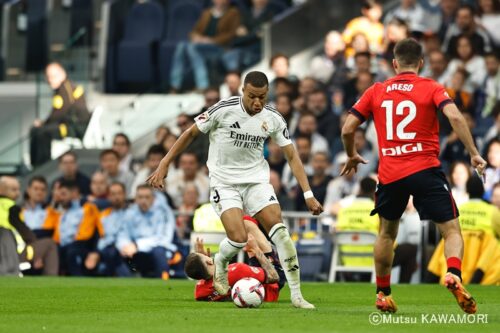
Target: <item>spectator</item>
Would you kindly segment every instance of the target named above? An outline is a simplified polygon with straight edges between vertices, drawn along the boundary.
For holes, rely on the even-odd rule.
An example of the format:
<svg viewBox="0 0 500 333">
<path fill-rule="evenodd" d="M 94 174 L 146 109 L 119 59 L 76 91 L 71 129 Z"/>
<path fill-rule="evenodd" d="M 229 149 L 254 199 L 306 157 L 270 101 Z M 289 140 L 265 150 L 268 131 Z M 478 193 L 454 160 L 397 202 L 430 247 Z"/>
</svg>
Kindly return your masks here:
<svg viewBox="0 0 500 333">
<path fill-rule="evenodd" d="M 110 182 L 119 182 L 124 184 L 127 190 L 128 197 L 130 197 L 132 186 L 134 180 L 134 176 L 131 171 L 127 170 L 123 170 L 119 168 L 119 155 L 116 151 L 111 149 L 107 149 L 100 153 L 100 168 L 103 173 L 107 176 Z"/>
<path fill-rule="evenodd" d="M 224 99 L 235 96 L 240 96 L 241 94 L 241 75 L 239 72 L 235 71 L 231 71 L 225 74 L 224 83 L 221 87 L 220 90 L 220 96 Z"/>
<path fill-rule="evenodd" d="M 339 204 L 341 199 L 356 193 L 358 189 L 358 185 L 356 181 L 354 173 L 351 173 L 338 177 L 329 182 L 327 187 L 327 191 L 324 203 L 324 211 L 332 215 L 336 216 L 339 208 L 340 208 Z M 339 166 L 338 172 L 339 174 L 342 169 L 347 161 L 347 155 L 344 153 L 340 153 L 336 158 L 334 162 Z"/>
<path fill-rule="evenodd" d="M 289 57 L 281 53 L 277 53 L 272 56 L 269 65 L 272 70 L 274 75 L 274 79 L 270 82 L 268 96 L 268 100 L 274 101 L 275 97 L 280 93 L 276 91 L 277 79 L 285 79 L 291 82 L 297 82 L 298 78 L 294 75 L 290 73 L 290 66 Z"/>
<path fill-rule="evenodd" d="M 219 59 L 226 47 L 230 46 L 236 35 L 236 31 L 240 23 L 240 12 L 234 7 L 230 7 L 230 0 L 212 0 L 213 4 L 211 8 L 204 10 L 191 33 L 189 42 L 181 42 L 177 45 L 172 63 L 170 82 L 171 87 L 174 92 L 179 91 L 181 88 L 187 66 L 184 59 L 187 57 L 194 72 L 195 85 L 197 90 L 203 90 L 209 88 L 209 74 L 207 62 L 211 63 Z"/>
<path fill-rule="evenodd" d="M 310 112 L 315 116 L 317 125 L 317 131 L 320 135 L 326 139 L 329 145 L 333 144 L 334 140 L 339 134 L 339 132 L 335 130 L 338 128 L 338 124 L 339 120 L 337 115 L 333 113 L 331 109 L 328 104 L 328 99 L 326 94 L 324 90 L 315 90 L 309 94 L 306 101 L 307 109 Z M 314 149 L 314 138 L 313 140 L 313 151 Z M 322 150 L 327 152 L 330 150 Z"/>
<path fill-rule="evenodd" d="M 80 193 L 85 196 L 90 194 L 90 179 L 85 175 L 79 171 L 78 161 L 76 153 L 72 151 L 68 151 L 59 157 L 58 161 L 58 165 L 59 171 L 62 175 L 56 180 L 74 181 L 77 185 Z"/>
<path fill-rule="evenodd" d="M 382 49 L 382 56 L 387 62 L 391 63 L 393 58 L 393 51 L 395 46 L 397 42 L 409 37 L 409 28 L 405 21 L 397 18 L 393 18 L 392 20 L 385 24 L 385 34 L 384 41 Z"/>
<path fill-rule="evenodd" d="M 201 133 L 197 137 L 193 139 L 189 146 L 183 151 L 188 152 L 195 154 L 197 159 L 201 165 L 205 165 L 207 161 L 208 157 L 209 145 L 208 134 Z M 177 118 L 177 126 L 179 127 L 181 134 L 195 124 L 193 117 L 189 116 L 185 113 L 181 113 Z"/>
<path fill-rule="evenodd" d="M 194 153 L 184 152 L 180 155 L 179 162 L 179 170 L 173 178 L 167 182 L 166 191 L 173 201 L 175 207 L 179 207 L 182 203 L 182 195 L 188 183 L 194 183 L 197 187 L 199 194 L 199 201 L 202 203 L 208 202 L 209 198 L 209 181 L 208 177 L 200 168 L 197 157 Z"/>
<path fill-rule="evenodd" d="M 360 32 L 353 36 L 352 41 L 350 45 L 352 52 L 348 53 L 346 51 L 346 65 L 349 70 L 353 71 L 355 66 L 355 58 L 356 54 L 365 53 L 371 54 L 369 42 L 365 34 Z"/>
<path fill-rule="evenodd" d="M 267 145 L 267 149 L 269 153 L 268 158 L 267 156 L 267 161 L 271 170 L 273 170 L 278 173 L 280 177 L 282 176 L 284 168 L 287 163 L 287 162 L 281 149 L 278 144 L 277 144 L 273 141 L 269 141 Z"/>
<path fill-rule="evenodd" d="M 342 34 L 343 39 L 346 44 L 351 44 L 354 35 L 361 32 L 365 34 L 369 42 L 369 48 L 372 52 L 377 53 L 381 51 L 384 32 L 384 26 L 380 21 L 382 14 L 382 6 L 379 0 L 366 0 L 362 2 L 361 16 L 353 19 L 348 22 L 345 29 Z M 354 54 L 354 50 L 348 51 L 349 54 Z"/>
<path fill-rule="evenodd" d="M 153 205 L 155 198 L 153 189 L 147 185 L 140 185 L 137 189 L 135 200 L 135 204 L 128 209 L 122 221 L 123 225 L 117 237 L 116 246 L 122 256 L 130 261 L 132 266 L 144 276 L 156 277 L 164 279 L 169 279 L 169 268 L 167 260 L 176 249 L 173 240 L 175 228 L 175 221 L 172 211 L 166 206 L 159 206 Z"/>
<path fill-rule="evenodd" d="M 460 0 L 441 0 L 440 3 L 441 19 L 438 32 L 439 39 L 442 41 L 444 40 L 446 35 L 449 28 L 453 26 L 455 19 L 456 14 L 460 6 Z"/>
<path fill-rule="evenodd" d="M 161 145 L 162 143 L 165 139 L 170 133 L 170 129 L 166 126 L 164 125 L 160 125 L 157 129 L 155 133 L 155 140 L 156 144 Z"/>
<path fill-rule="evenodd" d="M 162 145 L 165 151 L 168 153 L 168 152 L 172 147 L 175 143 L 177 139 L 177 136 L 171 133 L 172 134 L 167 135 L 163 142 L 162 141 Z"/>
<path fill-rule="evenodd" d="M 471 176 L 470 167 L 466 162 L 462 162 L 458 161 L 460 162 L 455 162 L 451 165 L 449 175 L 450 184 L 452 188 L 451 191 L 457 205 L 459 206 L 469 200 L 469 196 L 466 187 L 466 183 Z"/>
<path fill-rule="evenodd" d="M 456 57 L 458 37 L 462 35 L 468 36 L 471 43 L 474 54 L 482 55 L 486 52 L 491 52 L 490 39 L 485 30 L 478 26 L 474 18 L 475 11 L 473 7 L 469 5 L 462 5 L 458 10 L 456 14 L 455 22 L 448 30 L 443 43 L 443 51 L 446 51 L 447 55 L 451 57 Z"/>
<path fill-rule="evenodd" d="M 422 76 L 431 78 L 441 84 L 441 85 L 445 85 L 449 80 L 449 76 L 451 74 L 447 70 L 447 61 L 446 57 L 444 53 L 440 51 L 434 51 L 429 53 L 428 60 L 428 64 L 429 64 L 426 68 L 424 73 L 422 73 Z"/>
<path fill-rule="evenodd" d="M 344 99 L 345 101 L 345 105 L 350 107 L 350 106 L 354 105 L 364 92 L 368 88 L 373 84 L 373 75 L 369 72 L 361 72 L 357 73 L 356 77 L 346 84 L 345 95 Z"/>
<path fill-rule="evenodd" d="M 123 220 L 127 210 L 126 189 L 122 183 L 114 182 L 109 187 L 109 195 L 110 207 L 101 212 L 100 216 L 102 227 L 101 236 L 98 241 L 96 251 L 93 251 L 88 254 L 85 261 L 85 266 L 87 270 L 92 271 L 96 270 L 98 275 L 111 276 L 119 276 L 123 277 L 131 275 L 130 270 L 121 256 L 116 247 L 117 238 L 120 230 L 124 222 Z"/>
<path fill-rule="evenodd" d="M 495 104 L 495 105 L 492 111 L 492 115 L 495 120 L 495 123 L 490 127 L 485 136 L 484 139 L 485 142 L 489 142 L 495 138 L 496 138 L 500 139 L 500 101 Z"/>
<path fill-rule="evenodd" d="M 108 199 L 108 191 L 109 181 L 107 175 L 100 171 L 96 171 L 92 176 L 91 181 L 91 194 L 87 196 L 86 200 L 95 204 L 100 211 L 106 209 L 110 206 L 110 202 Z"/>
<path fill-rule="evenodd" d="M 315 56 L 310 63 L 310 75 L 318 81 L 326 85 L 331 85 L 337 87 L 341 86 L 347 74 L 347 69 L 344 55 L 345 49 L 345 44 L 339 32 L 335 31 L 330 31 L 325 38 L 323 50 L 322 54 Z"/>
<path fill-rule="evenodd" d="M 203 93 L 204 97 L 204 105 L 200 111 L 199 114 L 200 114 L 206 111 L 211 107 L 220 101 L 221 97 L 218 89 L 214 87 L 210 87 L 206 89 L 205 89 Z"/>
<path fill-rule="evenodd" d="M 83 276 L 89 273 L 85 268 L 84 263 L 85 259 L 89 253 L 95 250 L 95 241 L 98 230 L 101 230 L 99 215 L 99 211 L 93 203 L 88 202 L 82 205 L 81 202 L 81 197 L 76 183 L 71 181 L 61 181 L 59 191 L 59 197 L 61 208 L 61 214 L 60 221 L 54 233 L 54 239 L 59 245 L 61 271 L 72 276 Z"/>
<path fill-rule="evenodd" d="M 269 0 L 251 0 L 252 6 L 247 10 L 243 10 L 241 14 L 242 19 L 241 24 L 236 31 L 236 37 L 232 43 L 232 48 L 224 54 L 223 59 L 226 71 L 241 71 L 257 63 L 261 58 L 261 46 L 262 28 L 263 24 L 271 20 L 275 13 L 269 5 Z"/>
<path fill-rule="evenodd" d="M 66 137 L 72 137 L 82 139 L 85 133 L 88 124 L 90 120 L 90 114 L 87 108 L 84 93 L 83 87 L 70 81 L 65 70 L 61 64 L 55 62 L 47 65 L 45 72 L 47 81 L 50 87 L 53 91 L 52 106 L 52 110 L 48 118 L 43 123 L 40 119 L 36 119 L 30 132 L 30 156 L 32 167 L 38 167 L 51 159 L 51 141 L 55 139 L 63 139 Z"/>
<path fill-rule="evenodd" d="M 304 167 L 305 172 L 309 177 L 313 172 L 311 164 L 311 160 L 312 150 L 311 151 L 312 144 L 310 136 L 300 135 L 295 138 L 294 143 L 300 160 Z M 288 164 L 286 164 L 283 171 L 282 180 L 282 184 L 286 192 L 290 194 L 294 188 L 297 184 L 296 178 L 294 177 Z"/>
<path fill-rule="evenodd" d="M 27 190 L 26 188 L 25 200 L 22 213 L 23 214 L 26 225 L 33 231 L 37 238 L 43 238 L 47 237 L 52 238 L 55 228 L 59 221 L 59 213 L 51 206 L 46 204 L 48 188 L 48 184 L 46 180 L 43 176 L 34 176 L 29 180 Z"/>
<path fill-rule="evenodd" d="M 132 159 L 133 161 L 132 155 L 130 151 L 131 147 L 131 143 L 129 137 L 123 133 L 119 133 L 114 136 L 112 149 L 118 153 L 119 159 L 119 169 L 124 173 L 132 171 Z"/>
<path fill-rule="evenodd" d="M 446 170 L 453 162 L 460 161 L 468 162 L 471 159 L 465 147 L 462 142 L 458 138 L 456 132 L 452 131 L 450 135 L 446 139 L 444 145 L 441 150 L 440 160 L 444 164 L 443 166 Z M 462 112 L 463 115 L 471 132 L 472 132 L 475 126 L 475 122 L 472 116 L 469 112 Z M 473 136 L 474 142 L 477 147 L 478 145 L 478 139 L 474 134 Z"/>
<path fill-rule="evenodd" d="M 281 179 L 280 174 L 275 171 L 276 170 L 271 170 L 270 173 L 270 183 L 273 187 L 275 193 L 277 197 L 277 200 L 280 204 L 282 210 L 285 211 L 295 211 L 294 203 L 293 202 L 283 188 L 281 181 Z"/>
<path fill-rule="evenodd" d="M 476 54 L 472 46 L 470 37 L 464 35 L 459 35 L 456 40 L 456 58 L 451 61 L 448 66 L 448 71 L 453 74 L 457 69 L 462 68 L 466 70 L 469 75 L 465 86 L 465 90 L 471 93 L 482 86 L 486 77 L 486 66 L 484 58 Z"/>
<path fill-rule="evenodd" d="M 415 32 L 426 32 L 428 28 L 428 25 L 426 21 L 426 10 L 415 0 L 400 0 L 400 5 L 386 14 L 384 21 L 386 25 L 395 18 L 406 21 L 408 24 L 410 31 Z"/>
<path fill-rule="evenodd" d="M 328 185 L 332 178 L 327 172 L 330 164 L 329 157 L 327 152 L 317 152 L 313 154 L 311 164 L 313 170 L 313 174 L 308 177 L 309 182 L 316 199 L 321 203 L 323 203 L 325 199 Z M 308 209 L 304 199 L 303 192 L 297 188 L 298 193 L 295 198 L 295 206 L 296 210 L 301 211 L 308 211 Z"/>
<path fill-rule="evenodd" d="M 498 55 L 493 53 L 489 53 L 484 56 L 485 62 L 487 75 L 484 84 L 482 85 L 482 89 L 485 93 L 486 97 L 485 105 L 481 113 L 482 116 L 485 117 L 492 115 L 492 112 L 496 104 L 500 102 L 500 60 Z"/>
<path fill-rule="evenodd" d="M 318 133 L 317 128 L 317 122 L 316 118 L 314 114 L 310 112 L 306 112 L 301 114 L 295 135 L 296 137 L 301 136 L 306 136 L 310 138 L 311 144 L 311 149 L 312 153 L 319 152 L 329 152 L 329 146 L 327 141 L 322 135 Z"/>
<path fill-rule="evenodd" d="M 488 166 L 485 172 L 485 185 L 484 185 L 486 193 L 486 199 L 488 199 L 491 193 L 490 192 L 494 184 L 500 182 L 500 139 L 496 138 L 489 142 L 485 150 L 487 155 Z"/>
<path fill-rule="evenodd" d="M 313 91 L 319 89 L 319 82 L 312 77 L 306 77 L 299 81 L 298 90 L 298 97 L 293 100 L 293 107 L 297 112 L 302 112 L 306 110 L 306 100 L 308 95 Z"/>
<path fill-rule="evenodd" d="M 497 183 L 493 186 L 491 198 L 491 203 L 499 209 L 500 209 L 500 183 Z M 497 238 L 500 238 L 500 230 L 497 229 L 496 234 L 497 234 Z"/>
<path fill-rule="evenodd" d="M 185 240 L 190 238 L 190 234 L 193 228 L 192 223 L 192 216 L 194 212 L 200 205 L 198 188 L 192 183 L 188 183 L 184 189 L 182 196 L 182 204 L 179 206 L 178 211 L 179 213 L 176 220 L 176 231 L 178 239 Z"/>
<path fill-rule="evenodd" d="M 466 87 L 466 83 L 469 77 L 469 74 L 464 68 L 460 67 L 453 72 L 451 76 L 450 81 L 446 86 L 446 90 L 450 97 L 452 98 L 459 109 L 465 111 L 469 111 L 472 104 L 472 95 Z"/>
<path fill-rule="evenodd" d="M 487 32 L 492 41 L 496 48 L 500 48 L 500 32 L 498 27 L 500 26 L 500 2 L 497 0 L 478 0 L 478 10 L 476 20 L 477 24 Z"/>
<path fill-rule="evenodd" d="M 357 175 L 358 178 L 368 177 L 371 173 L 375 172 L 378 164 L 378 152 L 373 149 L 371 145 L 366 138 L 366 130 L 362 128 L 357 128 L 355 132 L 354 139 L 355 146 L 356 150 L 365 157 L 368 162 L 367 164 L 359 165 Z"/>
<path fill-rule="evenodd" d="M 166 152 L 162 145 L 152 145 L 148 150 L 146 157 L 145 165 L 136 175 L 133 184 L 132 183 L 130 197 L 135 197 L 136 193 L 137 186 L 144 184 L 149 176 L 154 172 L 160 163 L 161 159 L 165 156 Z M 170 171 L 174 172 L 174 167 L 173 164 Z"/>
<path fill-rule="evenodd" d="M 57 275 L 59 262 L 58 260 L 56 244 L 49 238 L 37 239 L 36 235 L 29 229 L 22 219 L 21 208 L 15 202 L 18 198 L 20 194 L 20 184 L 16 178 L 3 175 L 0 179 L 0 229 L 2 252 L 0 258 L 0 275 L 19 275 L 19 262 L 29 262 L 35 270 L 42 269 L 44 275 Z"/>
<path fill-rule="evenodd" d="M 299 115 L 293 108 L 291 96 L 287 94 L 281 94 L 276 96 L 275 103 L 276 110 L 278 111 L 285 120 L 287 124 L 287 127 L 290 133 L 294 133 L 297 125 Z"/>
</svg>

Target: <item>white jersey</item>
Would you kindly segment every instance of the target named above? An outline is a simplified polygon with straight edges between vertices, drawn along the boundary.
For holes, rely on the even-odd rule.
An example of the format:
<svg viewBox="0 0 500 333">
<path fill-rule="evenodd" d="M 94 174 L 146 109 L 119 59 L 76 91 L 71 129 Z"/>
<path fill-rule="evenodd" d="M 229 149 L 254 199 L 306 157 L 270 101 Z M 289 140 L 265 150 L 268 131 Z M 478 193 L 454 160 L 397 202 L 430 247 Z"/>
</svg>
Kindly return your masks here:
<svg viewBox="0 0 500 333">
<path fill-rule="evenodd" d="M 269 136 L 281 147 L 292 144 L 284 118 L 272 106 L 266 105 L 261 112 L 251 117 L 244 109 L 241 97 L 231 97 L 216 104 L 195 119 L 197 126 L 201 132 L 209 134 L 210 145 L 207 164 L 212 187 L 218 185 L 226 184 L 230 185 L 239 184 L 269 183 L 269 166 L 263 155 L 264 144 Z"/>
</svg>

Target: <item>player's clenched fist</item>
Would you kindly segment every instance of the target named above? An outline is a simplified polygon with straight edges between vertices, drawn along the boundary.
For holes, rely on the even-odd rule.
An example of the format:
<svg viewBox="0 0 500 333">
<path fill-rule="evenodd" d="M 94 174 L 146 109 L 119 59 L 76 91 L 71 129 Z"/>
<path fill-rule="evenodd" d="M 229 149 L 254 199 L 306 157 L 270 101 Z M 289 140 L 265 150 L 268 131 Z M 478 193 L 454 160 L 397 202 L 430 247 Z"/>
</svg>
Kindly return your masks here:
<svg viewBox="0 0 500 333">
<path fill-rule="evenodd" d="M 150 175 L 146 181 L 146 183 L 153 187 L 153 188 L 162 189 L 164 188 L 164 179 L 166 178 L 168 170 L 168 167 L 163 166 L 165 165 L 160 164 L 156 170 Z"/>
<path fill-rule="evenodd" d="M 484 178 L 483 174 L 485 169 L 487 165 L 487 162 L 479 155 L 475 155 L 471 157 L 471 163 L 472 167 L 476 169 L 476 171 L 480 177 L 482 177 L 484 182 Z"/>
<path fill-rule="evenodd" d="M 319 203 L 317 199 L 313 197 L 305 200 L 307 206 L 310 212 L 314 215 L 318 215 L 322 213 L 323 212 L 323 208 L 321 204 Z"/>
</svg>

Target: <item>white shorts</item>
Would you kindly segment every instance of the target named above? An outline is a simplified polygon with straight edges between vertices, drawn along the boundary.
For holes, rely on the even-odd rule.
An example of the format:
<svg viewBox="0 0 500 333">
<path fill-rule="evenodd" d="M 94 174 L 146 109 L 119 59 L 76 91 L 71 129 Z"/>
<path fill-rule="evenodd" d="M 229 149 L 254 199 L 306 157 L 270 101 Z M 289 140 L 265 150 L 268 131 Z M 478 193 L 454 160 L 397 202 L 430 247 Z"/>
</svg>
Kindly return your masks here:
<svg viewBox="0 0 500 333">
<path fill-rule="evenodd" d="M 253 217 L 266 206 L 274 204 L 279 204 L 277 197 L 271 184 L 267 183 L 259 183 L 257 184 L 229 185 L 218 185 L 210 188 L 210 201 L 216 212 L 220 216 L 227 210 L 231 208 L 238 208 L 244 210 L 246 214 Z"/>
</svg>

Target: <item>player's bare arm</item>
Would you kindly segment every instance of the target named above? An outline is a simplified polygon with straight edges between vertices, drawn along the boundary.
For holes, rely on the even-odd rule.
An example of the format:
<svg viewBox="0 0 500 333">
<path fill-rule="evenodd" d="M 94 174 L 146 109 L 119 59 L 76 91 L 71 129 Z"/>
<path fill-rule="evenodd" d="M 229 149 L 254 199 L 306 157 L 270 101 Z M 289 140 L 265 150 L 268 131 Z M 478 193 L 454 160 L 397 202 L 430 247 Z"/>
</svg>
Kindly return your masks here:
<svg viewBox="0 0 500 333">
<path fill-rule="evenodd" d="M 301 188 L 304 193 L 312 191 L 311 190 L 304 168 L 296 150 L 292 143 L 286 146 L 282 147 L 282 149 L 287 160 L 291 170 L 293 174 L 296 178 Z M 323 212 L 323 208 L 321 204 L 313 196 L 305 199 L 306 204 L 309 210 L 314 215 L 318 215 Z"/>
<path fill-rule="evenodd" d="M 464 145 L 469 153 L 471 157 L 471 165 L 476 169 L 478 173 L 482 176 L 485 169 L 488 163 L 481 157 L 472 137 L 471 133 L 467 125 L 466 121 L 461 113 L 454 103 L 450 103 L 443 107 L 443 112 L 448 119 L 454 131 L 460 140 Z"/>
<path fill-rule="evenodd" d="M 206 249 L 204 246 L 203 239 L 197 238 L 195 242 L 194 251 L 194 252 L 199 253 L 205 255 L 209 257 L 211 256 L 211 252 L 209 248 L 207 247 Z"/>
<path fill-rule="evenodd" d="M 245 250 L 250 256 L 254 256 L 259 262 L 262 267 L 266 273 L 266 279 L 265 283 L 275 283 L 279 281 L 279 276 L 273 265 L 269 261 L 260 248 L 255 238 L 250 234 L 248 236 L 248 241 Z"/>
<path fill-rule="evenodd" d="M 365 164 L 369 162 L 366 160 L 356 151 L 354 143 L 354 135 L 357 128 L 361 125 L 361 121 L 355 116 L 351 114 L 349 114 L 346 119 L 345 123 L 342 129 L 342 140 L 348 159 L 341 173 L 341 175 L 349 174 L 352 170 L 357 173 L 357 167 L 359 163 Z"/>
<path fill-rule="evenodd" d="M 179 154 L 185 150 L 194 139 L 200 134 L 200 130 L 198 128 L 196 124 L 194 124 L 180 136 L 170 150 L 165 156 L 160 163 L 158 167 L 148 178 L 146 182 L 154 188 L 163 189 L 164 185 L 164 180 L 167 176 L 168 170 L 170 164 Z"/>
</svg>

